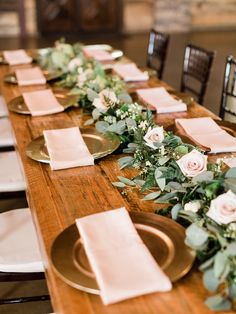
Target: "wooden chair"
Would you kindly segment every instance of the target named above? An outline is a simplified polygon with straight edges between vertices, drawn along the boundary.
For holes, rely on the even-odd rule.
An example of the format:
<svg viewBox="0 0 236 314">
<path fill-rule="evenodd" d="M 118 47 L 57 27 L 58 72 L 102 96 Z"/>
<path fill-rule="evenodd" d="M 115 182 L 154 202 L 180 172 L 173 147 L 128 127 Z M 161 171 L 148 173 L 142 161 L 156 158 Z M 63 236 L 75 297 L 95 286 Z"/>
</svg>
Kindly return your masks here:
<svg viewBox="0 0 236 314">
<path fill-rule="evenodd" d="M 228 56 L 226 60 L 225 70 L 223 84 L 222 94 L 221 99 L 220 112 L 219 114 L 222 119 L 232 122 L 236 122 L 236 59 L 233 58 L 233 56 Z"/>
<path fill-rule="evenodd" d="M 161 79 L 163 75 L 163 72 L 165 64 L 167 53 L 169 42 L 169 35 L 155 31 L 153 28 L 150 32 L 149 39 L 147 57 L 147 66 L 157 71 L 157 77 Z"/>
<path fill-rule="evenodd" d="M 204 98 L 212 66 L 215 55 L 215 52 L 208 51 L 202 48 L 190 44 L 186 46 L 185 51 L 183 66 L 181 81 L 181 85 L 180 92 L 189 92 L 195 96 L 198 103 L 203 105 Z"/>
</svg>

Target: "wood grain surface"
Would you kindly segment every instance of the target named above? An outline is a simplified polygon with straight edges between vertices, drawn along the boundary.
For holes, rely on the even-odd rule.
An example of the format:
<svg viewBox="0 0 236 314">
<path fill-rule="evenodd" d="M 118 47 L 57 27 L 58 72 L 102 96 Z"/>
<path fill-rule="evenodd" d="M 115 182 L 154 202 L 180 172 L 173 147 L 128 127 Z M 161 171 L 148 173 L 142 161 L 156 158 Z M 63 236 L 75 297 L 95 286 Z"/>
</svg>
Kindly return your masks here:
<svg viewBox="0 0 236 314">
<path fill-rule="evenodd" d="M 41 117 L 25 116 L 10 112 L 10 118 L 16 139 L 16 147 L 24 169 L 27 186 L 27 197 L 37 231 L 39 242 L 46 271 L 46 277 L 53 307 L 56 313 L 77 314 L 119 314 L 146 314 L 151 313 L 166 314 L 173 313 L 177 314 L 198 313 L 205 314 L 212 313 L 204 304 L 204 300 L 209 294 L 203 287 L 201 274 L 195 267 L 183 278 L 174 284 L 172 291 L 167 293 L 156 293 L 135 298 L 109 306 L 103 306 L 99 296 L 88 294 L 75 289 L 63 282 L 55 273 L 50 262 L 50 250 L 53 242 L 60 232 L 73 223 L 76 218 L 90 214 L 125 206 L 127 210 L 153 212 L 156 205 L 152 202 L 142 201 L 138 192 L 132 191 L 123 196 L 110 182 L 117 180 L 117 175 L 131 175 L 135 173 L 131 169 L 120 170 L 117 161 L 120 155 L 110 155 L 96 162 L 94 166 L 83 167 L 57 171 L 51 171 L 49 165 L 39 163 L 28 158 L 25 153 L 26 147 L 31 140 L 42 134 L 43 130 L 79 125 L 83 126 L 83 117 L 80 110 L 74 108 L 62 113 Z M 185 113 L 161 114 L 156 116 L 156 121 L 165 126 L 172 124 L 177 117 L 195 117 L 208 116 L 218 118 L 203 107 L 193 102 Z M 36 87 L 21 88 L 15 85 L 11 85 L 3 82 L 2 77 L 14 69 L 2 65 L 0 69 L 1 85 L 0 89 L 7 102 L 25 91 L 35 90 Z M 159 86 L 163 83 L 153 78 L 149 82 L 150 86 Z"/>
</svg>

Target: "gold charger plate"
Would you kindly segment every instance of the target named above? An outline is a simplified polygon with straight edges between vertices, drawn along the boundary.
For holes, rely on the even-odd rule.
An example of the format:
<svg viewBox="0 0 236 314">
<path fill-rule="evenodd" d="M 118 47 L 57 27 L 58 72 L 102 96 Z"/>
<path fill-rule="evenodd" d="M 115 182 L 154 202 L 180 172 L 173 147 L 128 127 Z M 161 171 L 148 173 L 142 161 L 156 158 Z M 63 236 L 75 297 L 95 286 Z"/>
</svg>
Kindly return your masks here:
<svg viewBox="0 0 236 314">
<path fill-rule="evenodd" d="M 151 213 L 139 212 L 129 212 L 130 216 L 140 236 L 157 262 L 170 279 L 173 282 L 184 276 L 191 268 L 195 258 L 193 251 L 188 248 L 184 243 L 185 235 L 185 229 L 171 219 Z M 68 284 L 77 289 L 94 294 L 99 294 L 99 289 L 85 253 L 84 248 L 81 242 L 79 233 L 75 223 L 58 235 L 53 244 L 51 250 L 51 259 L 55 270 L 59 277 Z"/>
<path fill-rule="evenodd" d="M 53 71 L 43 70 L 42 71 L 45 77 L 47 82 L 50 82 L 57 79 L 62 76 L 63 72 L 58 70 Z M 4 76 L 4 82 L 12 84 L 18 84 L 17 79 L 15 73 L 9 73 Z"/>
<path fill-rule="evenodd" d="M 174 133 L 176 135 L 180 137 L 181 137 L 184 142 L 192 145 L 197 146 L 207 153 L 208 152 L 210 152 L 210 149 L 207 147 L 203 146 L 198 143 L 197 143 L 191 138 L 190 138 L 181 126 L 176 126 L 176 124 L 173 124 L 166 128 L 166 131 L 170 131 Z M 235 137 L 236 137 L 236 124 L 226 121 L 218 120 L 214 120 L 221 128 L 231 135 Z M 220 154 L 219 152 L 217 155 Z M 226 154 L 225 152 L 224 155 Z"/>
<path fill-rule="evenodd" d="M 98 159 L 104 157 L 113 152 L 119 147 L 120 143 L 120 139 L 116 134 L 112 133 L 101 134 L 94 128 L 80 128 L 80 131 L 85 142 L 91 154 L 93 155 L 94 159 Z M 31 142 L 30 142 L 26 148 L 26 155 L 30 158 L 36 161 L 49 164 L 50 161 L 47 149 L 45 143 L 44 136 L 39 136 L 41 137 L 36 138 Z"/>
<path fill-rule="evenodd" d="M 30 112 L 26 104 L 25 104 L 23 96 L 19 96 L 13 99 L 8 103 L 8 107 L 10 111 L 15 112 L 21 114 L 26 114 L 26 115 L 30 114 Z M 60 93 L 54 92 L 54 94 L 59 103 L 63 106 L 65 110 L 73 106 L 77 107 L 78 105 L 78 97 L 74 95 L 69 95 L 65 93 Z"/>
</svg>

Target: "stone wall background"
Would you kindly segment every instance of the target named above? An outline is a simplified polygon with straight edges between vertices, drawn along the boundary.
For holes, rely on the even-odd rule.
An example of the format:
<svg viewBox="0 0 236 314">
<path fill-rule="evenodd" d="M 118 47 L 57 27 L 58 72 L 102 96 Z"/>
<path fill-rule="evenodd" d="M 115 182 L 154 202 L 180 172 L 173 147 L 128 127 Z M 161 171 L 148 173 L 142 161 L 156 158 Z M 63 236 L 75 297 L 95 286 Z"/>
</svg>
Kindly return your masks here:
<svg viewBox="0 0 236 314">
<path fill-rule="evenodd" d="M 124 0 L 124 6 L 123 33 L 129 33 L 146 32 L 153 26 L 159 30 L 166 32 L 186 32 L 190 30 L 202 29 L 206 30 L 213 29 L 217 30 L 230 28 L 232 29 L 236 29 L 236 0 Z M 0 12 L 0 37 L 13 36 L 17 36 L 19 32 L 17 13 L 15 12 Z M 25 9 L 27 34 L 32 35 L 37 35 L 36 13 L 35 2 L 38 0 L 25 0 Z"/>
</svg>

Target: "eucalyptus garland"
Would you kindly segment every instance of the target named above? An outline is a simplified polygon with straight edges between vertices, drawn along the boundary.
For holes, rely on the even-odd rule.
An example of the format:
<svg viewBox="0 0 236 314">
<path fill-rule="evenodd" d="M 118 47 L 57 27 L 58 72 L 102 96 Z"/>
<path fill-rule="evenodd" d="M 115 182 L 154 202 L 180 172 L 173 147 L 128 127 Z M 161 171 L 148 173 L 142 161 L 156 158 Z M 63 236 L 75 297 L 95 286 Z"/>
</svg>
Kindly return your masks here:
<svg viewBox="0 0 236 314">
<path fill-rule="evenodd" d="M 153 120 L 153 115 L 150 111 L 144 112 L 142 107 L 138 103 L 134 103 L 126 91 L 124 82 L 117 77 L 107 73 L 101 64 L 84 56 L 81 44 L 70 45 L 60 40 L 38 62 L 48 69 L 61 69 L 64 74 L 58 84 L 71 89 L 70 93 L 79 95 L 79 104 L 93 116 L 86 121 L 87 125 L 95 123 L 97 129 L 101 132 L 113 132 L 119 135 L 121 140 L 125 145 L 124 151 L 127 155 L 119 159 L 120 168 L 131 167 L 136 169 L 137 175 L 133 178 L 119 177 L 119 181 L 112 183 L 116 187 L 130 190 L 139 188 L 140 192 L 145 194 L 143 200 L 165 205 L 162 210 L 156 210 L 157 214 L 166 215 L 186 226 L 186 244 L 194 250 L 200 262 L 200 269 L 203 273 L 203 282 L 206 288 L 213 293 L 205 302 L 211 310 L 226 310 L 231 309 L 236 299 L 236 168 L 227 169 L 222 161 L 214 164 L 208 162 L 207 157 L 197 147 L 184 143 L 181 138 L 155 124 Z"/>
</svg>

